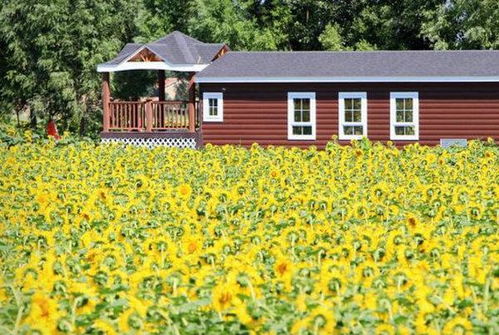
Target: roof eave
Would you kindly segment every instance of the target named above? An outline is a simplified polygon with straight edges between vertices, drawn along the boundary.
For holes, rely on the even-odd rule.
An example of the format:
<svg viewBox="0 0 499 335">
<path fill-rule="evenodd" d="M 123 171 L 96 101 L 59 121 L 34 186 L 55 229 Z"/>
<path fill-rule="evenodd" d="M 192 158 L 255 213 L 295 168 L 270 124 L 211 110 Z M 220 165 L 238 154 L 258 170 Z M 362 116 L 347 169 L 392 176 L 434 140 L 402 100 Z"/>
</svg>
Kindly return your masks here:
<svg viewBox="0 0 499 335">
<path fill-rule="evenodd" d="M 183 72 L 199 72 L 205 69 L 209 64 L 170 64 L 163 62 L 127 62 L 119 64 L 109 64 L 105 63 L 97 65 L 97 72 L 101 73 L 104 72 L 116 72 L 134 70 L 165 70 Z"/>
<path fill-rule="evenodd" d="M 369 82 L 499 82 L 499 76 L 429 76 L 425 77 L 401 76 L 382 76 L 360 77 L 215 77 L 205 76 L 196 76 L 196 82 L 199 83 L 355 83 L 360 82 L 364 83 Z"/>
<path fill-rule="evenodd" d="M 210 64 L 181 64 L 171 63 L 146 44 L 131 53 L 118 64 L 113 64 L 105 63 L 97 65 L 97 72 L 115 72 L 133 70 L 165 70 L 183 72 L 199 72 L 205 69 Z M 139 62 L 129 62 L 129 60 L 145 49 L 147 49 L 159 57 L 163 61 Z"/>
</svg>

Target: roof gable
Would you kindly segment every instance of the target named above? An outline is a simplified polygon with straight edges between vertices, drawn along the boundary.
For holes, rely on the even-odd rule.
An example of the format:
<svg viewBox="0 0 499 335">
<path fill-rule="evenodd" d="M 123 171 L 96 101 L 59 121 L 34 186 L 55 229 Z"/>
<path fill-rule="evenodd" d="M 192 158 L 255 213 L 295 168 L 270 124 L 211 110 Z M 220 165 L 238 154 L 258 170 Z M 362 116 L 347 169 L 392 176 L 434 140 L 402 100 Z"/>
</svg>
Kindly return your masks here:
<svg viewBox="0 0 499 335">
<path fill-rule="evenodd" d="M 155 52 L 151 50 L 147 47 L 144 47 L 139 50 L 131 57 L 129 57 L 127 61 L 130 62 L 146 62 L 159 61 L 163 61 Z"/>
<path fill-rule="evenodd" d="M 109 71 L 116 71 L 134 69 L 148 69 L 152 67 L 160 69 L 176 70 L 181 71 L 191 71 L 195 72 L 199 71 L 211 62 L 225 46 L 225 44 L 218 44 L 204 43 L 197 40 L 178 31 L 174 31 L 168 35 L 151 43 L 143 44 L 128 43 L 115 58 L 105 63 L 98 66 L 98 71 L 102 72 Z M 137 64 L 133 66 L 125 63 L 130 62 L 141 62 L 148 63 L 141 67 Z M 165 64 L 153 64 L 162 62 Z"/>
</svg>

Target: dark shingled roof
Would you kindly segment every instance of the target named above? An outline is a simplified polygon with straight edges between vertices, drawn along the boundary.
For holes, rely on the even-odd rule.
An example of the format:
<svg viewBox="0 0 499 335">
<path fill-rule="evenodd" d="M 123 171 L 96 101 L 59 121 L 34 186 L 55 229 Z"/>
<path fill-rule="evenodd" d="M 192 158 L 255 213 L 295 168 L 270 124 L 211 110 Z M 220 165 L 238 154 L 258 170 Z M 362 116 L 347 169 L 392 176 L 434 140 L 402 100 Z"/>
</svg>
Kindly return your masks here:
<svg viewBox="0 0 499 335">
<path fill-rule="evenodd" d="M 119 53 L 113 60 L 107 62 L 106 64 L 119 64 L 140 48 L 143 44 L 131 43 L 127 43 L 124 47 Z"/>
<path fill-rule="evenodd" d="M 225 56 L 218 59 L 198 74 L 196 79 L 211 78 L 302 78 L 363 77 L 476 77 L 499 77 L 499 50 L 471 50 L 469 51 L 381 51 L 297 52 L 228 52 Z"/>
<path fill-rule="evenodd" d="M 180 32 L 175 31 L 164 37 L 151 43 L 144 44 L 128 43 L 115 58 L 105 63 L 105 65 L 118 65 L 131 56 L 141 47 L 145 47 L 167 62 L 173 64 L 209 64 L 217 54 L 224 46 L 223 42 L 220 44 L 204 43 Z"/>
</svg>

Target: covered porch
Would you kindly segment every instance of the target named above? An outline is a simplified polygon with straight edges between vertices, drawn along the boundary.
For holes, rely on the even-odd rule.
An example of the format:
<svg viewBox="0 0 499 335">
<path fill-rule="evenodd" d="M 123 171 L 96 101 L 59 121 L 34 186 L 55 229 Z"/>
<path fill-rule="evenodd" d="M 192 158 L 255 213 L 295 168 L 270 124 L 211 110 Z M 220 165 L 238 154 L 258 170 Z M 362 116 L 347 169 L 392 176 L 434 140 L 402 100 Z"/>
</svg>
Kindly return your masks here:
<svg viewBox="0 0 499 335">
<path fill-rule="evenodd" d="M 164 143 L 169 138 L 171 143 L 176 143 L 185 139 L 195 139 L 197 147 L 201 141 L 199 128 L 201 123 L 198 112 L 196 97 L 195 74 L 203 69 L 216 59 L 224 55 L 228 49 L 225 44 L 204 43 L 177 31 L 164 37 L 151 43 L 144 44 L 128 43 L 115 58 L 103 64 L 99 64 L 97 69 L 102 75 L 103 128 L 101 136 L 104 142 L 121 142 L 139 144 Z M 110 81 L 112 73 L 122 71 L 136 71 L 139 70 L 157 71 L 157 82 L 158 92 L 156 97 L 143 98 L 136 101 L 129 101 L 113 99 L 111 89 Z M 165 100 L 165 75 L 166 71 L 180 72 L 187 73 L 187 100 Z"/>
<path fill-rule="evenodd" d="M 189 99 L 185 101 L 173 100 L 165 100 L 165 70 L 158 70 L 158 95 L 156 99 L 150 98 L 143 99 L 136 101 L 128 101 L 112 99 L 110 84 L 110 73 L 105 71 L 102 75 L 103 128 L 103 133 L 116 132 L 182 132 L 195 132 L 198 124 L 196 101 L 195 85 L 193 79 L 194 73 L 189 73 L 188 95 Z"/>
</svg>

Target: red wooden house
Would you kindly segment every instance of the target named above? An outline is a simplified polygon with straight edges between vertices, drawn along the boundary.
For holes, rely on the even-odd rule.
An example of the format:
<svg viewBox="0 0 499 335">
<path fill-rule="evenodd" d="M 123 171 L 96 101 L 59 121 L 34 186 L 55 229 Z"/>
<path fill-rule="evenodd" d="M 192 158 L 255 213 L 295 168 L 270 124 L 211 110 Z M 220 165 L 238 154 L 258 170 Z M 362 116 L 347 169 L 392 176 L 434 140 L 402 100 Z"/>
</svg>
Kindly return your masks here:
<svg viewBox="0 0 499 335">
<path fill-rule="evenodd" d="M 334 134 L 343 143 L 366 137 L 374 141 L 392 141 L 397 144 L 420 143 L 433 145 L 457 139 L 492 138 L 499 141 L 499 51 L 374 51 L 352 52 L 232 52 L 225 44 L 206 44 L 178 32 L 174 32 L 162 39 L 145 45 L 127 44 L 116 58 L 99 66 L 98 71 L 103 73 L 104 128 L 102 135 L 103 141 L 120 141 L 137 143 L 188 146 L 198 146 L 202 143 L 251 145 L 256 142 L 264 145 L 323 146 Z M 159 101 L 133 102 L 115 101 L 110 98 L 109 85 L 109 72 L 141 69 L 158 69 Z M 188 102 L 164 101 L 164 70 L 190 72 L 189 98 Z"/>
</svg>

